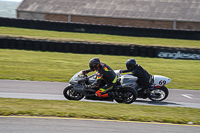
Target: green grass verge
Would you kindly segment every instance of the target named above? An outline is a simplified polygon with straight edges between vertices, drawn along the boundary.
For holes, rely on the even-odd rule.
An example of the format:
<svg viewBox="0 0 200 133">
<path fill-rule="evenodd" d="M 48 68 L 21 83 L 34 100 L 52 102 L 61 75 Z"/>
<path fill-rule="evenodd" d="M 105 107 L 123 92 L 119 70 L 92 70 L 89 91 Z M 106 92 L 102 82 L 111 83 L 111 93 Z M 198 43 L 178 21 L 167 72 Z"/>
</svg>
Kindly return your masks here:
<svg viewBox="0 0 200 133">
<path fill-rule="evenodd" d="M 48 31 L 42 30 L 26 29 L 20 28 L 0 27 L 0 36 L 13 36 L 18 37 L 33 38 L 40 39 L 59 40 L 64 40 L 79 41 L 98 42 L 105 43 L 124 44 L 133 44 L 146 45 L 153 46 L 151 45 L 158 46 L 177 47 L 189 47 L 200 48 L 200 41 L 198 40 L 190 40 L 172 39 L 154 38 L 144 37 L 140 37 L 120 36 L 116 35 L 96 34 L 82 33 L 66 32 Z"/>
<path fill-rule="evenodd" d="M 0 115 L 6 116 L 11 115 L 19 115 L 42 116 L 49 116 L 64 117 L 87 118 L 103 119 L 116 120 L 131 121 L 154 122 L 172 123 L 185 124 L 189 122 L 194 122 L 192 123 L 200 125 L 200 109 L 189 108 L 173 107 L 148 106 L 143 105 L 125 104 L 120 104 L 93 102 L 75 101 L 71 101 L 41 100 L 17 99 L 0 98 Z"/>
<path fill-rule="evenodd" d="M 114 69 L 126 69 L 125 64 L 126 60 L 133 57 L 129 56 L 119 56 L 103 55 L 81 54 L 64 53 L 48 52 L 40 52 L 32 51 L 16 50 L 0 49 L 0 79 L 9 79 L 24 80 L 47 81 L 53 81 L 68 82 L 71 77 L 77 72 L 81 70 L 89 68 L 88 63 L 91 58 L 95 57 L 99 57 L 101 61 L 109 65 Z M 200 90 L 200 83 L 199 85 L 200 77 L 200 61 L 196 60 L 179 60 L 156 58 L 138 57 L 134 57 L 136 59 L 137 63 L 144 67 L 150 74 L 155 75 L 161 75 L 166 76 L 172 79 L 171 83 L 167 85 L 168 88 L 185 89 Z"/>
<path fill-rule="evenodd" d="M 96 103 L 72 101 L 35 100 L 21 99 L 12 99 L 0 98 L 0 115 L 8 116 L 9 115 L 19 115 L 42 116 L 72 117 L 81 118 L 90 118 L 132 121 L 143 121 L 173 123 L 185 124 L 191 120 L 194 124 L 200 124 L 200 118 L 199 120 L 200 113 L 199 109 L 172 107 L 149 106 L 137 105 L 114 104 L 104 103 Z M 120 56 L 98 55 L 62 53 L 40 52 L 31 51 L 13 50 L 0 49 L 0 79 L 7 79 L 29 80 L 48 81 L 67 81 L 79 70 L 88 68 L 88 62 L 91 58 L 99 56 L 101 60 L 109 65 L 114 69 L 125 69 L 125 61 L 129 58 L 133 58 L 126 56 Z M 189 47 L 200 48 L 200 41 L 190 40 L 168 39 L 164 39 L 140 37 L 131 37 L 96 34 L 61 32 L 36 30 L 17 28 L 0 27 L 0 36 L 9 36 L 40 39 L 59 40 L 82 41 L 121 44 L 132 44 L 149 45 L 175 47 Z M 166 86 L 170 88 L 189 89 L 193 89 L 200 90 L 199 82 L 200 78 L 200 74 L 199 61 L 173 60 L 169 59 L 151 58 L 135 57 L 139 64 L 143 66 L 152 74 L 158 74 L 170 77 L 173 82 Z"/>
</svg>

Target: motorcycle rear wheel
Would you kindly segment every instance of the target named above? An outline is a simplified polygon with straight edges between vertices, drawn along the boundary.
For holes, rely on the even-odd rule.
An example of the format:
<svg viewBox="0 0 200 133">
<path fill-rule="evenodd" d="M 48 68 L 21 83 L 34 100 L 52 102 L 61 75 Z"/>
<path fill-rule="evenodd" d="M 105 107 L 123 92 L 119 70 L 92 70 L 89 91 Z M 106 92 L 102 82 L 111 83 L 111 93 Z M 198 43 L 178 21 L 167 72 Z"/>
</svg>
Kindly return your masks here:
<svg viewBox="0 0 200 133">
<path fill-rule="evenodd" d="M 116 102 L 121 103 L 131 104 L 132 103 L 136 100 L 137 96 L 138 95 L 136 90 L 134 88 L 128 87 L 126 88 L 124 88 L 119 91 L 123 96 L 124 96 L 126 97 L 121 97 L 119 96 L 116 98 L 115 99 Z"/>
<path fill-rule="evenodd" d="M 81 100 L 84 96 L 84 95 L 78 92 L 73 89 L 73 86 L 68 86 L 63 90 L 63 94 L 66 99 L 71 100 L 77 100 L 77 101 Z"/>
<path fill-rule="evenodd" d="M 161 87 L 156 89 L 150 92 L 150 94 L 148 97 L 150 100 L 155 101 L 161 101 L 165 100 L 168 96 L 169 92 L 167 88 L 164 86 Z M 156 96 L 155 97 L 151 96 L 152 95 Z M 156 97 L 157 94 L 158 97 Z"/>
</svg>

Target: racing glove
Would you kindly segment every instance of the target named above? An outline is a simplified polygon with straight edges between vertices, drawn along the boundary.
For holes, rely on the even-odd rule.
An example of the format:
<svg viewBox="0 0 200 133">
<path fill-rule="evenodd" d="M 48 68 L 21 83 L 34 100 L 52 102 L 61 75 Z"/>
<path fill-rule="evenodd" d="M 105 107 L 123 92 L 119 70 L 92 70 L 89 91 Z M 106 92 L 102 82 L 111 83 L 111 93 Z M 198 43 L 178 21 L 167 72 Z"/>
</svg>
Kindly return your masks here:
<svg viewBox="0 0 200 133">
<path fill-rule="evenodd" d="M 85 70 L 82 70 L 82 72 L 84 75 L 92 71 L 89 69 Z"/>
<path fill-rule="evenodd" d="M 87 74 L 86 70 L 83 70 L 82 73 L 83 75 Z"/>
</svg>

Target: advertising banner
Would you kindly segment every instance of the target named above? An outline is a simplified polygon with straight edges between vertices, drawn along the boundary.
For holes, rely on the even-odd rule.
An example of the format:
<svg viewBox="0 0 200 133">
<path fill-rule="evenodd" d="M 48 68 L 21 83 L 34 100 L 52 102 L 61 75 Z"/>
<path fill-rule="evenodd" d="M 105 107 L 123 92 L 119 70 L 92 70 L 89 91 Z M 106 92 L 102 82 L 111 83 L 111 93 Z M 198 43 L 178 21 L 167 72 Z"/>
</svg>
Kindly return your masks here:
<svg viewBox="0 0 200 133">
<path fill-rule="evenodd" d="M 176 59 L 183 59 L 196 60 L 200 60 L 200 51 L 199 53 L 200 49 L 199 51 L 194 51 L 196 52 L 190 51 L 158 51 L 158 52 L 157 56 L 161 58 L 165 58 Z"/>
</svg>

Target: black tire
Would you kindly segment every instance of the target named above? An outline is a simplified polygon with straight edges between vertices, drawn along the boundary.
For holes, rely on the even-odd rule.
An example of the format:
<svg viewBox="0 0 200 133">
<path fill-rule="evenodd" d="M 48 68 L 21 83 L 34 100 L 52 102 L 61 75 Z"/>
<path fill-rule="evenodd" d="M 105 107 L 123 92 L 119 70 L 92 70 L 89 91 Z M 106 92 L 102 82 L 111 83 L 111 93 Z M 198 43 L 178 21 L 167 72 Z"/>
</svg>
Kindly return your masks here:
<svg viewBox="0 0 200 133">
<path fill-rule="evenodd" d="M 77 100 L 77 101 L 82 99 L 84 96 L 84 95 L 74 90 L 72 86 L 70 86 L 72 85 L 68 86 L 63 90 L 63 94 L 66 99 L 71 100 Z"/>
<path fill-rule="evenodd" d="M 150 92 L 150 95 L 148 97 L 150 100 L 155 101 L 162 101 L 166 99 L 167 98 L 169 93 L 168 89 L 164 86 L 161 87 L 156 89 Z M 160 96 L 158 97 L 151 97 L 151 95 L 156 95 L 157 92 Z"/>
<path fill-rule="evenodd" d="M 118 98 L 120 97 L 116 98 L 115 97 L 115 101 L 119 103 L 124 103 L 129 104 L 133 103 L 136 99 L 138 94 L 137 93 L 137 92 L 134 88 L 130 87 L 125 87 L 127 88 L 123 88 L 118 91 L 120 92 L 124 95 L 129 97 L 123 98 Z"/>
</svg>

